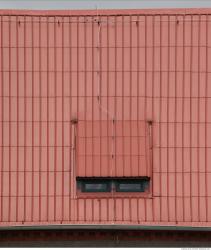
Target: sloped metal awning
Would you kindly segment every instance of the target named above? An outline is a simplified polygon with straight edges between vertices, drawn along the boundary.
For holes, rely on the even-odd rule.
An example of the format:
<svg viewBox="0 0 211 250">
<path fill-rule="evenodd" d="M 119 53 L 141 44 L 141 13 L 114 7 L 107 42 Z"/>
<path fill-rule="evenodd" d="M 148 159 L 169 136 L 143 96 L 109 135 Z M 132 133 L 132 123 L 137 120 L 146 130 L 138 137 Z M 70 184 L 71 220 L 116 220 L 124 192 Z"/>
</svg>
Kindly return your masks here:
<svg viewBox="0 0 211 250">
<path fill-rule="evenodd" d="M 102 177 L 106 177 L 124 176 L 131 177 L 150 176 L 150 143 L 148 123 L 144 121 L 79 121 L 77 125 L 76 146 L 76 160 L 77 170 L 76 172 L 77 176 Z"/>
</svg>

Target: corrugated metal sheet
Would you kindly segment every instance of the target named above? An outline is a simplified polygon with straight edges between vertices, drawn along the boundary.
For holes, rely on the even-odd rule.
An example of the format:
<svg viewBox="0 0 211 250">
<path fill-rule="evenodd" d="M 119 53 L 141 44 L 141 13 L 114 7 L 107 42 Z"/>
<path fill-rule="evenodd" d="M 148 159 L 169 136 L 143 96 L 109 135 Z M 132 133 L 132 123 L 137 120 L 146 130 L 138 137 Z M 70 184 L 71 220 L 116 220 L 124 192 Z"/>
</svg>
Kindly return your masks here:
<svg viewBox="0 0 211 250">
<path fill-rule="evenodd" d="M 107 120 L 93 121 L 79 121 L 77 128 L 78 131 L 76 139 L 77 145 L 77 158 L 76 160 L 77 176 L 96 176 L 100 177 L 113 176 L 126 176 L 130 177 L 133 176 L 137 177 L 142 176 L 151 176 L 150 157 L 149 144 L 150 140 L 149 135 L 149 129 L 146 122 L 137 120 L 131 121 L 123 121 L 119 120 L 115 121 L 111 121 Z"/>
<path fill-rule="evenodd" d="M 110 224 L 191 225 L 211 226 L 211 168 L 211 113 L 209 109 L 211 98 L 210 71 L 211 23 L 211 10 L 207 10 L 113 11 L 44 12 L 28 11 L 22 12 L 1 10 L 0 23 L 0 130 L 0 141 L 1 145 L 0 162 L 0 225 L 31 224 L 93 224 Z M 112 150 L 109 155 L 119 166 L 112 175 L 142 175 L 142 169 L 151 176 L 151 196 L 143 197 L 126 195 L 122 197 L 77 197 L 76 192 L 75 178 L 77 174 L 107 175 L 106 171 L 111 167 L 108 160 L 104 162 L 102 148 L 107 145 L 102 138 L 110 139 L 104 126 L 112 138 L 108 145 Z M 85 150 L 91 150 L 90 155 L 95 155 L 95 147 L 99 150 L 98 166 L 89 163 L 89 167 L 94 167 L 94 173 L 81 165 L 78 153 L 84 147 L 80 134 L 81 128 L 85 126 Z M 96 147 L 88 146 L 88 138 L 93 132 L 98 134 Z M 142 155 L 152 168 L 146 168 L 147 163 L 140 164 Z M 87 132 L 89 123 L 93 131 Z M 145 140 L 142 144 L 141 134 Z"/>
</svg>

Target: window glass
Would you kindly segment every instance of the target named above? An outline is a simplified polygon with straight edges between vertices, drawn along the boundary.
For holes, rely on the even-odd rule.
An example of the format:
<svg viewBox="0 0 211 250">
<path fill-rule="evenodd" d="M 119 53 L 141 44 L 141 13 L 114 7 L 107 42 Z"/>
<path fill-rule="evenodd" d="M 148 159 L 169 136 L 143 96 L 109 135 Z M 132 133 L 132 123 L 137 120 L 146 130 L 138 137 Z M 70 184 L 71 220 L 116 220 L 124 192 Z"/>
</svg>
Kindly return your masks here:
<svg viewBox="0 0 211 250">
<path fill-rule="evenodd" d="M 143 185 L 140 183 L 119 183 L 117 186 L 117 191 L 120 191 L 125 192 L 123 191 L 132 192 L 136 191 L 140 192 L 139 191 L 143 192 L 144 191 L 143 189 Z"/>
<path fill-rule="evenodd" d="M 148 189 L 149 185 L 149 178 L 127 178 L 115 178 L 109 177 L 105 178 L 97 177 L 79 177 L 78 176 L 77 181 L 78 190 L 82 192 L 112 192 L 110 191 L 117 192 L 144 192 Z"/>
<path fill-rule="evenodd" d="M 109 185 L 110 187 L 109 183 L 83 183 L 83 190 L 81 191 L 86 192 L 108 192 L 110 190 Z"/>
</svg>

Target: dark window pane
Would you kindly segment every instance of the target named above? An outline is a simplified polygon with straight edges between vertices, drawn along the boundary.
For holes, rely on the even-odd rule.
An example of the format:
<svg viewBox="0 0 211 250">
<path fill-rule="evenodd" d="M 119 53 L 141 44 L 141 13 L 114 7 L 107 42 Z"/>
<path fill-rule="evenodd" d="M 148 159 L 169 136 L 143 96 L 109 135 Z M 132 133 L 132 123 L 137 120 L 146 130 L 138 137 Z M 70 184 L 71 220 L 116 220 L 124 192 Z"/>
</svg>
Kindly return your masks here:
<svg viewBox="0 0 211 250">
<path fill-rule="evenodd" d="M 87 183 L 89 184 L 85 184 L 86 189 L 102 189 L 106 188 L 106 184 L 91 184 Z"/>
<path fill-rule="evenodd" d="M 107 188 L 107 184 L 97 183 L 99 184 L 95 183 L 85 183 L 84 186 L 85 186 L 85 190 L 87 191 L 91 190 L 100 191 L 108 189 Z"/>
<path fill-rule="evenodd" d="M 125 191 L 138 191 L 142 190 L 142 186 L 139 182 L 139 184 L 131 184 L 121 183 L 123 184 L 119 184 L 119 190 L 123 191 L 127 190 Z"/>
<path fill-rule="evenodd" d="M 111 192 L 113 186 L 113 191 L 116 192 L 144 192 L 148 189 L 149 185 L 149 178 L 104 178 L 96 177 L 98 178 L 90 177 L 92 178 L 87 177 L 79 178 L 81 177 L 77 178 L 77 183 L 78 189 L 82 192 Z"/>
<path fill-rule="evenodd" d="M 117 180 L 115 181 L 116 191 L 119 192 L 145 192 L 148 187 L 149 181 L 150 180 L 143 179 L 137 180 L 133 180 L 130 179 L 126 180 Z"/>
<path fill-rule="evenodd" d="M 107 181 L 103 180 L 102 181 L 92 180 L 82 180 L 78 181 L 78 186 L 82 193 L 83 192 L 110 192 L 111 188 L 111 183 Z"/>
</svg>

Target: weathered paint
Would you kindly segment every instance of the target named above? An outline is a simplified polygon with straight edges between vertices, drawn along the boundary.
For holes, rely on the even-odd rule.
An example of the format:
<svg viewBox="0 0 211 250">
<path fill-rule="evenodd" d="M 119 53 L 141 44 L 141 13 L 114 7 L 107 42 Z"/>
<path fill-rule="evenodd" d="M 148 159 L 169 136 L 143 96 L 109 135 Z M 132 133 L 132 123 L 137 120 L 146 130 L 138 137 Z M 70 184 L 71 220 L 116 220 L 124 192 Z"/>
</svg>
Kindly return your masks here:
<svg viewBox="0 0 211 250">
<path fill-rule="evenodd" d="M 123 224 L 197 226 L 211 226 L 211 112 L 209 108 L 211 104 L 211 90 L 210 79 L 211 63 L 209 58 L 211 43 L 211 10 L 146 10 L 76 11 L 20 11 L 0 10 L 0 119 L 0 225 L 77 224 Z M 139 176 L 146 175 L 151 177 L 150 196 L 132 196 L 128 194 L 119 197 L 107 196 L 77 196 L 75 179 L 76 175 L 89 176 Z M 89 161 L 90 156 L 95 162 Z"/>
</svg>

